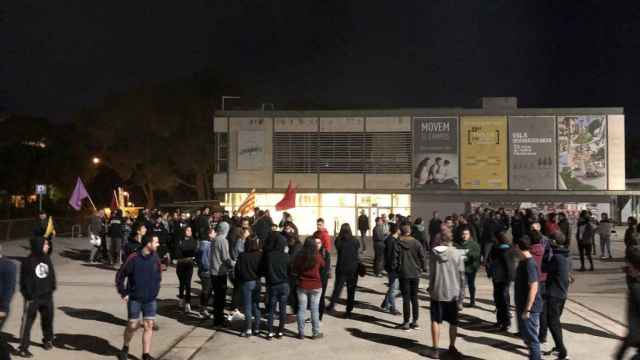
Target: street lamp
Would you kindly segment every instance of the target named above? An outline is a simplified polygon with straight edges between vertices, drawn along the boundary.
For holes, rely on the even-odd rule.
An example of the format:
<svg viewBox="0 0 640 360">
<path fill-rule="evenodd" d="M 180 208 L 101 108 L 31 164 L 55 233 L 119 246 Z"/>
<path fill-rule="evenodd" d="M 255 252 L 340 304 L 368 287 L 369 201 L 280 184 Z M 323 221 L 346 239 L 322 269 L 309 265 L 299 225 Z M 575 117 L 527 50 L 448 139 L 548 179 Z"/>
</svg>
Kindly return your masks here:
<svg viewBox="0 0 640 360">
<path fill-rule="evenodd" d="M 101 159 L 97 157 L 93 157 L 92 160 L 93 164 L 96 165 L 100 164 L 101 163 Z"/>
</svg>

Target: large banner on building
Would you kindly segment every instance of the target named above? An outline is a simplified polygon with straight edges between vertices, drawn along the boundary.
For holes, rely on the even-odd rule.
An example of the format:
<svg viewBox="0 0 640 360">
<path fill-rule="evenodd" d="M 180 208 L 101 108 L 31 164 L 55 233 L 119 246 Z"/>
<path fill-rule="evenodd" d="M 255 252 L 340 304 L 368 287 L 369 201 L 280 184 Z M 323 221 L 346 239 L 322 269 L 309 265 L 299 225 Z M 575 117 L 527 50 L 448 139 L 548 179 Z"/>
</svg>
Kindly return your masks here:
<svg viewBox="0 0 640 360">
<path fill-rule="evenodd" d="M 558 116 L 558 162 L 559 166 L 558 187 L 562 190 L 607 190 L 607 179 L 606 154 L 607 150 L 606 129 L 606 117 L 599 115 L 594 116 Z"/>
<path fill-rule="evenodd" d="M 261 130 L 244 130 L 238 132 L 237 151 L 237 170 L 256 170 L 264 168 L 265 158 L 265 131 Z"/>
<path fill-rule="evenodd" d="M 508 181 L 507 176 L 507 120 L 505 116 L 462 116 L 461 121 L 461 134 L 460 139 L 461 149 L 461 189 L 495 189 L 506 190 Z"/>
<path fill-rule="evenodd" d="M 457 189 L 459 184 L 458 155 L 458 123 L 456 117 L 414 117 L 414 187 L 425 189 Z"/>
<path fill-rule="evenodd" d="M 515 116 L 509 118 L 510 150 L 509 173 L 509 189 L 517 189 L 556 190 L 556 177 L 555 116 Z"/>
</svg>

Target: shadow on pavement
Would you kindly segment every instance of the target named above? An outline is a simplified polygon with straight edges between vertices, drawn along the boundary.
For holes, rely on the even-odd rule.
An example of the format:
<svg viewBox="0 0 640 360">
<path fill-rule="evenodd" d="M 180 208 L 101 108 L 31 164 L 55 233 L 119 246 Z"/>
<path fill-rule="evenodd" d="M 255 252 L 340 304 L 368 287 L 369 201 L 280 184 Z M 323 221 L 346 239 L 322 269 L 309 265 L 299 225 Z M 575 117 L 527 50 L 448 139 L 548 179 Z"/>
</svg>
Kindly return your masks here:
<svg viewBox="0 0 640 360">
<path fill-rule="evenodd" d="M 362 339 L 386 345 L 393 346 L 407 350 L 422 356 L 426 356 L 428 357 L 433 354 L 433 349 L 426 345 L 420 344 L 417 340 L 389 335 L 376 333 L 367 332 L 356 328 L 345 328 L 353 336 Z M 448 352 L 441 352 L 440 359 L 458 359 L 481 360 L 481 358 L 463 355 L 457 356 L 448 354 Z"/>
<path fill-rule="evenodd" d="M 465 334 L 459 334 L 459 336 L 469 342 L 479 344 L 486 345 L 492 348 L 503 350 L 509 352 L 522 356 L 527 359 L 529 355 L 527 347 L 522 345 L 518 345 L 502 340 L 488 337 L 484 336 L 473 336 Z"/>
<path fill-rule="evenodd" d="M 82 264 L 82 266 L 98 269 L 104 270 L 108 270 L 116 272 L 118 271 L 118 269 L 111 265 L 100 263 L 96 263 L 98 264 Z"/>
<path fill-rule="evenodd" d="M 88 261 L 90 256 L 90 250 L 82 249 L 78 249 L 72 248 L 74 249 L 69 249 L 61 251 L 59 254 L 62 257 L 77 261 Z"/>
<path fill-rule="evenodd" d="M 158 299 L 157 302 L 158 307 L 157 310 L 157 314 L 161 316 L 173 319 L 183 324 L 190 326 L 207 327 L 212 323 L 212 320 L 205 320 L 200 317 L 198 313 L 192 312 L 186 315 L 183 310 L 179 306 L 179 300 L 167 299 Z"/>
<path fill-rule="evenodd" d="M 563 323 L 562 328 L 567 331 L 578 334 L 584 334 L 604 338 L 617 340 L 621 340 L 621 338 L 617 336 L 604 331 L 588 327 L 582 325 L 567 323 Z"/>
<path fill-rule="evenodd" d="M 67 307 L 64 306 L 57 309 L 61 310 L 68 316 L 79 319 L 86 320 L 90 320 L 112 324 L 117 326 L 126 327 L 128 322 L 124 319 L 121 319 L 111 314 L 102 311 L 91 309 L 86 309 Z"/>
<path fill-rule="evenodd" d="M 61 333 L 55 335 L 55 339 L 54 344 L 56 348 L 71 351 L 83 351 L 99 355 L 106 356 L 116 357 L 120 349 L 115 347 L 107 340 L 94 336 L 82 334 L 59 334 Z M 130 355 L 128 358 L 139 359 Z"/>
</svg>

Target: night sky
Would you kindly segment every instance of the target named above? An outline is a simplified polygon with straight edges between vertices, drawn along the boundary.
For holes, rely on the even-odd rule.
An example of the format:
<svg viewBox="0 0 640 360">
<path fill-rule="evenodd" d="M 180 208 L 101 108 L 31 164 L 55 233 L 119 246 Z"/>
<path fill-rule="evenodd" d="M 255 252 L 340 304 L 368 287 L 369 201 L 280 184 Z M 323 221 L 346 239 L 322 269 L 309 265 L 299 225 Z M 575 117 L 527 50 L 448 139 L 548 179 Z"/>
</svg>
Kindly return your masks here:
<svg viewBox="0 0 640 360">
<path fill-rule="evenodd" d="M 631 125 L 640 114 L 640 2 L 616 2 L 630 6 L 612 6 L 613 1 L 486 1 L 313 1 L 240 1 L 133 2 L 57 1 L 9 1 L 2 13 L 0 86 L 2 105 L 7 111 L 48 117 L 57 123 L 67 121 L 76 110 L 99 103 L 106 94 L 122 92 L 143 82 L 178 79 L 211 66 L 243 86 L 245 92 L 282 110 L 290 104 L 314 104 L 325 107 L 395 107 L 470 106 L 481 96 L 518 96 L 520 106 L 570 106 L 574 107 L 625 106 L 628 128 L 634 136 L 640 136 L 640 126 Z"/>
</svg>

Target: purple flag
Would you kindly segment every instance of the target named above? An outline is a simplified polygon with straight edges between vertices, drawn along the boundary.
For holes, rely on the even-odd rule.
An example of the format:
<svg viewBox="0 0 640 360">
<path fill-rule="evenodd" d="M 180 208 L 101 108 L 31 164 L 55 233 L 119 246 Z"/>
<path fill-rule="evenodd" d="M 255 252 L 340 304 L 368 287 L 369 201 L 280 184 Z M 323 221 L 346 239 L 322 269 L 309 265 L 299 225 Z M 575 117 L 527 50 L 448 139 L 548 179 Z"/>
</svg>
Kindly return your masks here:
<svg viewBox="0 0 640 360">
<path fill-rule="evenodd" d="M 78 177 L 76 185 L 74 190 L 69 201 L 70 206 L 79 211 L 82 205 L 82 200 L 90 197 L 84 185 L 79 177 Z"/>
</svg>

